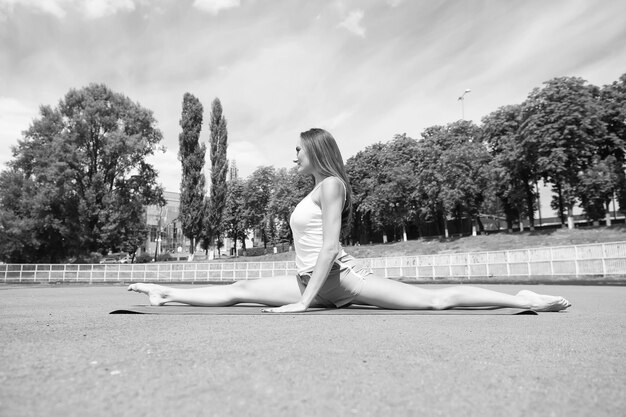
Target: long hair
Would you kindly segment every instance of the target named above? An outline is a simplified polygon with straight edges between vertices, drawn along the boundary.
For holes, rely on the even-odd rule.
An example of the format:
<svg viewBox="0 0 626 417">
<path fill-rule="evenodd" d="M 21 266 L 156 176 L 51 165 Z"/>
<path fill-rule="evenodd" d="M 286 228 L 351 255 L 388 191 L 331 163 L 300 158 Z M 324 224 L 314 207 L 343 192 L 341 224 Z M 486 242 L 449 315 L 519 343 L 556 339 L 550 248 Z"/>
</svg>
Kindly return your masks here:
<svg viewBox="0 0 626 417">
<path fill-rule="evenodd" d="M 352 205 L 352 191 L 344 165 L 341 153 L 333 136 L 328 132 L 322 129 L 314 128 L 300 134 L 302 144 L 314 169 L 321 173 L 324 177 L 334 176 L 342 180 L 345 185 L 346 191 L 345 201 L 343 206 L 341 222 L 342 226 L 341 231 L 341 237 L 346 237 L 351 227 Z"/>
</svg>

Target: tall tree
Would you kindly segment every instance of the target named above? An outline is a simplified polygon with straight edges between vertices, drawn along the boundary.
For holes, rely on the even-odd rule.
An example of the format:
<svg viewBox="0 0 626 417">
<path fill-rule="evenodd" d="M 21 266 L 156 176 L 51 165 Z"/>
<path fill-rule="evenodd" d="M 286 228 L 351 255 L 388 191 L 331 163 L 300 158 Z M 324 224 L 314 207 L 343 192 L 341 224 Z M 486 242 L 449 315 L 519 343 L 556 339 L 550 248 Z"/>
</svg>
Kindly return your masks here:
<svg viewBox="0 0 626 417">
<path fill-rule="evenodd" d="M 427 221 L 431 221 L 435 223 L 436 230 L 437 234 L 442 234 L 442 227 L 445 238 L 449 236 L 447 221 L 447 214 L 443 205 L 443 201 L 441 197 L 444 185 L 444 173 L 440 167 L 440 161 L 443 148 L 439 142 L 438 137 L 445 133 L 444 127 L 440 126 L 426 128 L 422 134 L 422 140 L 418 141 L 417 156 L 420 162 L 416 170 L 415 185 L 413 193 L 413 198 L 420 201 L 420 217 Z"/>
<path fill-rule="evenodd" d="M 146 229 L 135 225 L 142 220 L 143 206 L 162 202 L 162 189 L 156 184 L 157 172 L 145 159 L 154 153 L 162 137 L 151 112 L 123 95 L 112 91 L 103 84 L 92 84 L 84 88 L 69 91 L 56 108 L 41 106 L 40 113 L 13 150 L 14 159 L 9 163 L 9 169 L 0 175 L 0 209 L 3 213 L 3 233 L 8 235 L 0 245 L 0 256 L 11 261 L 50 262 L 84 258 L 91 252 L 116 251 L 133 246 L 145 236 Z M 10 247 L 4 245 L 5 241 L 12 242 Z"/>
<path fill-rule="evenodd" d="M 460 220 L 464 215 L 473 219 L 473 232 L 476 233 L 476 226 L 481 227 L 478 216 L 487 184 L 487 165 L 490 159 L 487 150 L 480 140 L 479 128 L 471 122 L 459 121 L 445 126 L 434 126 L 426 129 L 422 134 L 423 138 L 418 149 L 420 163 L 417 170 L 415 191 L 416 199 L 421 200 L 422 209 L 428 217 L 443 220 L 445 237 L 449 235 L 447 220 L 450 215 Z"/>
<path fill-rule="evenodd" d="M 180 124 L 182 131 L 179 136 L 179 149 L 178 156 L 182 166 L 182 172 L 179 217 L 182 227 L 183 234 L 190 239 L 190 251 L 193 256 L 195 250 L 196 239 L 202 232 L 203 227 L 205 196 L 206 192 L 204 171 L 206 146 L 199 142 L 203 119 L 203 106 L 197 98 L 188 92 L 184 94 Z"/>
<path fill-rule="evenodd" d="M 522 106 L 522 125 L 520 131 L 524 141 L 537 151 L 537 163 L 543 178 L 552 184 L 556 195 L 552 203 L 553 207 L 558 209 L 561 215 L 566 209 L 569 229 L 574 227 L 573 210 L 577 202 L 580 179 L 580 173 L 588 169 L 598 148 L 599 141 L 606 136 L 606 126 L 601 120 L 601 110 L 595 87 L 588 85 L 585 80 L 577 77 L 561 77 L 545 82 L 543 88 L 533 90 Z"/>
<path fill-rule="evenodd" d="M 417 221 L 418 207 L 419 203 L 413 194 L 415 183 L 415 174 L 418 163 L 417 154 L 417 141 L 403 134 L 398 134 L 389 142 L 385 146 L 380 156 L 381 166 L 387 167 L 380 172 L 379 179 L 379 184 L 374 191 L 378 203 L 375 211 L 380 221 L 386 228 L 393 229 L 394 237 L 397 241 L 397 231 L 401 232 L 402 240 L 407 241 L 407 224 Z"/>
<path fill-rule="evenodd" d="M 525 143 L 519 133 L 521 121 L 521 105 L 510 105 L 499 108 L 482 119 L 481 137 L 486 143 L 492 157 L 492 163 L 489 172 L 491 178 L 490 185 L 494 192 L 500 200 L 506 217 L 508 229 L 512 230 L 514 219 L 520 219 L 524 215 L 528 216 L 530 229 L 534 230 L 534 211 L 536 204 L 535 184 L 539 178 L 537 164 L 537 152 L 529 143 Z"/>
<path fill-rule="evenodd" d="M 611 84 L 603 86 L 601 90 L 602 115 L 602 119 L 606 125 L 608 134 L 605 140 L 601 143 L 599 154 L 603 159 L 613 157 L 614 161 L 612 166 L 614 182 L 613 187 L 613 193 L 617 198 L 621 211 L 626 213 L 626 103 L 626 72 L 616 81 Z M 609 205 L 609 201 L 605 201 L 607 216 L 607 224 L 610 224 Z"/>
<path fill-rule="evenodd" d="M 378 197 L 376 190 L 379 184 L 379 179 L 384 167 L 381 160 L 381 156 L 385 146 L 384 144 L 379 142 L 368 146 L 346 161 L 346 170 L 349 177 L 353 193 L 352 199 L 353 209 L 353 220 L 352 235 L 356 241 L 365 242 L 371 240 L 371 236 L 374 231 L 381 231 L 384 227 L 379 220 L 377 213 L 377 207 L 379 206 Z"/>
<path fill-rule="evenodd" d="M 472 231 L 475 236 L 479 228 L 482 232 L 482 225 L 479 218 L 479 210 L 484 200 L 484 195 L 488 182 L 488 166 L 491 159 L 484 144 L 479 140 L 479 128 L 471 122 L 459 121 L 448 125 L 444 136 L 438 137 L 443 148 L 439 162 L 440 168 L 443 173 L 443 188 L 441 196 L 445 211 L 459 219 L 467 215 L 472 221 Z"/>
<path fill-rule="evenodd" d="M 223 214 L 226 203 L 227 187 L 226 177 L 228 172 L 227 145 L 228 134 L 227 129 L 227 121 L 223 115 L 223 111 L 221 103 L 219 99 L 215 98 L 212 103 L 210 122 L 210 145 L 211 177 L 210 198 L 207 206 L 207 221 L 205 224 L 205 235 L 209 245 L 216 240 L 218 251 L 221 246 L 222 238 L 224 231 L 223 218 Z"/>
</svg>

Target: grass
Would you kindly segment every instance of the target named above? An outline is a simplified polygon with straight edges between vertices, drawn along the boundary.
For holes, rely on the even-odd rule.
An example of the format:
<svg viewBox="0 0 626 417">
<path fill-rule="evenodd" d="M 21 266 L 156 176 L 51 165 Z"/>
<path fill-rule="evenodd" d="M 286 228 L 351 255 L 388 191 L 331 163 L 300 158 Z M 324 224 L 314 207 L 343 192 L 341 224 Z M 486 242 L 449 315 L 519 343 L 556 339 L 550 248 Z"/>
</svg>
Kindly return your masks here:
<svg viewBox="0 0 626 417">
<path fill-rule="evenodd" d="M 343 247 L 347 252 L 357 258 L 367 258 L 409 256 L 440 253 L 458 253 L 492 251 L 526 248 L 563 246 L 593 243 L 603 243 L 619 241 L 626 241 L 626 225 L 618 224 L 611 227 L 582 227 L 571 230 L 565 228 L 509 233 L 504 232 L 486 235 L 434 239 L 423 239 L 392 243 Z M 214 260 L 220 262 L 228 261 L 245 262 L 276 261 L 294 260 L 294 252 L 271 254 L 251 257 L 223 258 Z"/>
</svg>

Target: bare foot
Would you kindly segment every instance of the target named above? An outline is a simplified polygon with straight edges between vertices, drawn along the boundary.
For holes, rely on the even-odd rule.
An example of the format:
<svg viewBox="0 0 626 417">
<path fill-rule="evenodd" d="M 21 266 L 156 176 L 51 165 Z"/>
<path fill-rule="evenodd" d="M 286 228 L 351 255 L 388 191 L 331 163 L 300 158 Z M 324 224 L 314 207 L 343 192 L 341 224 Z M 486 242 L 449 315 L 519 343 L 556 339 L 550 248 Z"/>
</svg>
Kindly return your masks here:
<svg viewBox="0 0 626 417">
<path fill-rule="evenodd" d="M 523 290 L 518 292 L 517 296 L 522 297 L 529 305 L 529 309 L 539 312 L 555 312 L 563 310 L 571 306 L 570 302 L 564 298 L 559 296 L 553 296 L 538 294 L 528 290 Z"/>
<path fill-rule="evenodd" d="M 156 306 L 160 306 L 164 304 L 170 300 L 168 299 L 169 293 L 169 289 L 163 286 L 154 284 L 138 283 L 129 285 L 127 291 L 133 291 L 143 293 L 148 295 L 149 299 L 150 305 Z"/>
</svg>

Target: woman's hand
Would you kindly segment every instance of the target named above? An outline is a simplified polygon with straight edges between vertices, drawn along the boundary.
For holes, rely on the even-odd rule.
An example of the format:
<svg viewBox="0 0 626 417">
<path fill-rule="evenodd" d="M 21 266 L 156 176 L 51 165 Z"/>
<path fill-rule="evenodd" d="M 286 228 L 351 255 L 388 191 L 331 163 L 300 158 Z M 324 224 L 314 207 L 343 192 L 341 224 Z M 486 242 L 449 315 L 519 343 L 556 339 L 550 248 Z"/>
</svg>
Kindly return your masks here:
<svg viewBox="0 0 626 417">
<path fill-rule="evenodd" d="M 309 308 L 300 302 L 290 304 L 278 307 L 261 309 L 261 311 L 265 313 L 292 313 L 305 312 Z"/>
</svg>

